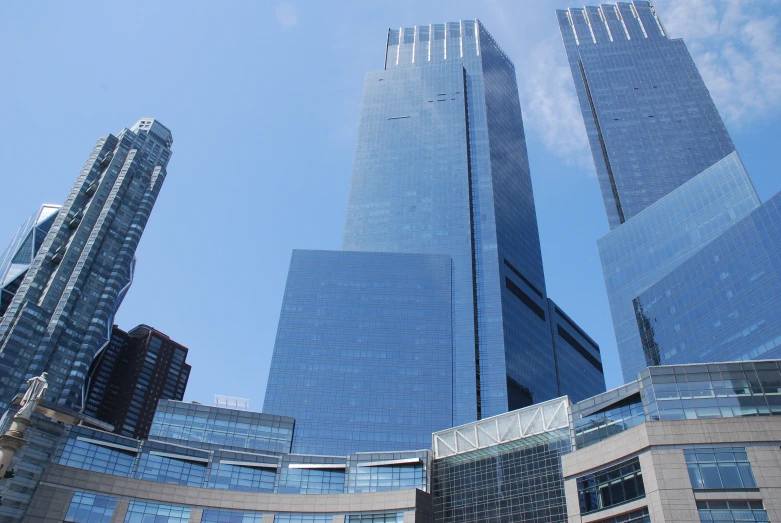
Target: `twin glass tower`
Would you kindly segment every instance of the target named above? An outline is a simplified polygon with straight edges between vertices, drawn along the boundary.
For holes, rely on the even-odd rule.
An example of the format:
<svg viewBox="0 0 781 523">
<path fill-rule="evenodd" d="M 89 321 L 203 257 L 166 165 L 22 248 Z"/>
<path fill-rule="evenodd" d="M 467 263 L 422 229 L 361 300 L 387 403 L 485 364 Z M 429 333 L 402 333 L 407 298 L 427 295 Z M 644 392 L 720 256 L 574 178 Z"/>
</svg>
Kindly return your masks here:
<svg viewBox="0 0 781 523">
<path fill-rule="evenodd" d="M 581 399 L 605 390 L 598 346 L 547 297 L 533 195 L 514 65 L 478 20 L 389 30 L 383 70 L 366 75 L 343 241 L 343 251 L 295 251 L 291 262 L 263 411 L 297 418 L 294 453 L 339 454 L 361 451 L 427 448 L 432 432 L 568 394 Z"/>
</svg>

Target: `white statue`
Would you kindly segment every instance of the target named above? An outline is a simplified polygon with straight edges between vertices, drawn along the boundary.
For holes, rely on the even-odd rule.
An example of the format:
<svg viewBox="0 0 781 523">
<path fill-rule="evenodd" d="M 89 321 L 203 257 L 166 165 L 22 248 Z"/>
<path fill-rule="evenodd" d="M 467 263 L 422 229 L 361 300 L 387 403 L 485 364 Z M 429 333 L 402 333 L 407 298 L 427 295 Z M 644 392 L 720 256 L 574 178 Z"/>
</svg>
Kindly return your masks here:
<svg viewBox="0 0 781 523">
<path fill-rule="evenodd" d="M 20 403 L 20 409 L 14 417 L 21 418 L 29 420 L 39 402 L 44 396 L 48 388 L 47 378 L 47 374 L 45 371 L 41 376 L 31 378 L 27 380 L 28 387 Z"/>
</svg>

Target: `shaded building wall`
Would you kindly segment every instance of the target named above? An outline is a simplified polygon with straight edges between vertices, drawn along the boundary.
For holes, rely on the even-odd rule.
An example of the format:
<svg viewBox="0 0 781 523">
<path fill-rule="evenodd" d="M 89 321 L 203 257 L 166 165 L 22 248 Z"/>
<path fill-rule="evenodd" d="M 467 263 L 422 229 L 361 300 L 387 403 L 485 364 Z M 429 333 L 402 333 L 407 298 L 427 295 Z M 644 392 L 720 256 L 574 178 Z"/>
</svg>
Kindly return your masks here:
<svg viewBox="0 0 781 523">
<path fill-rule="evenodd" d="M 548 309 L 551 320 L 551 334 L 555 351 L 558 388 L 558 396 L 568 396 L 572 402 L 577 402 L 604 392 L 606 388 L 600 350 L 598 344 L 586 334 L 583 330 L 550 299 L 548 299 Z"/>
</svg>

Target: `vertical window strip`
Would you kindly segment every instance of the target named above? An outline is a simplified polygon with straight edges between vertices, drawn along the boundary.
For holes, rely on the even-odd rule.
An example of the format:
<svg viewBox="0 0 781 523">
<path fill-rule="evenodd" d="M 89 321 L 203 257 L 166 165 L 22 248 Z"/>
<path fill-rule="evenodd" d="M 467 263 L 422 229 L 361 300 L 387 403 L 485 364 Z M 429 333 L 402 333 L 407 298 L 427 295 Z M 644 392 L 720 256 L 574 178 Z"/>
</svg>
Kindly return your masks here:
<svg viewBox="0 0 781 523">
<path fill-rule="evenodd" d="M 586 8 L 582 8 L 584 9 L 582 10 L 585 21 L 589 28 L 593 43 L 596 44 L 596 40 L 595 36 Z"/>
<path fill-rule="evenodd" d="M 602 7 L 603 6 L 599 6 L 598 9 L 601 18 L 604 24 L 606 29 L 609 36 L 610 41 L 612 42 L 614 41 L 611 29 L 610 28 Z"/>
<path fill-rule="evenodd" d="M 614 8 L 617 16 L 622 25 L 623 29 L 624 29 L 627 40 L 631 40 L 631 36 L 630 36 L 629 32 L 619 8 L 618 5 L 615 5 Z"/>
<path fill-rule="evenodd" d="M 567 15 L 570 25 L 572 29 L 575 40 L 576 41 L 576 45 L 580 45 L 579 39 L 576 28 L 575 27 L 573 18 L 570 9 L 567 9 Z"/>
</svg>

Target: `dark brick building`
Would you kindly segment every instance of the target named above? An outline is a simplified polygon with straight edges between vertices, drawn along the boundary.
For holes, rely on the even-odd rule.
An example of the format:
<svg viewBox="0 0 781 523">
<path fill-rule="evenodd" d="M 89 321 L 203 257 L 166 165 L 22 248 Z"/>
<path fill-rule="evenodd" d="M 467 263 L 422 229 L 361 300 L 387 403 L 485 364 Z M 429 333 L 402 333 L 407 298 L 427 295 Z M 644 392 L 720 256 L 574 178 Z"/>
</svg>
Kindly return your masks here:
<svg viewBox="0 0 781 523">
<path fill-rule="evenodd" d="M 115 433 L 135 438 L 147 438 L 159 399 L 182 400 L 191 368 L 185 361 L 189 349 L 171 340 L 167 335 L 146 325 L 140 325 L 127 333 L 114 325 L 110 343 L 96 358 L 93 362 L 87 387 L 87 399 L 84 413 L 113 425 Z"/>
</svg>

